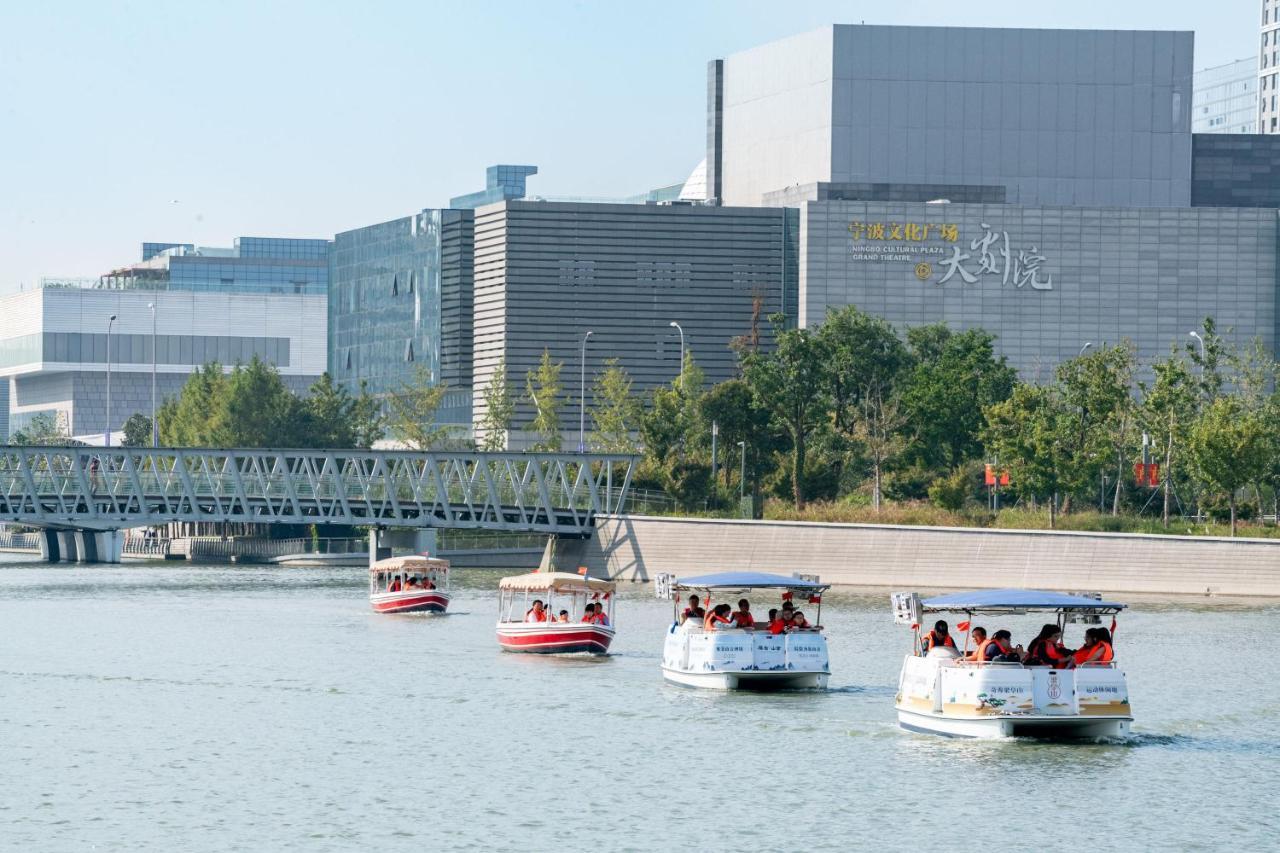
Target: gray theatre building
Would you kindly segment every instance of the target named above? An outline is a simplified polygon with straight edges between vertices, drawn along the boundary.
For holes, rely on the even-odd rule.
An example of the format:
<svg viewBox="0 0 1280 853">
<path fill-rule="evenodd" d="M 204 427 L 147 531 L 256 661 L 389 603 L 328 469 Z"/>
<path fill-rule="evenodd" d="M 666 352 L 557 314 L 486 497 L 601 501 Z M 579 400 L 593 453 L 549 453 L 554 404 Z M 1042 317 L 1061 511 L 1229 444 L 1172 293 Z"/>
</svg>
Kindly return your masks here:
<svg viewBox="0 0 1280 853">
<path fill-rule="evenodd" d="M 1144 359 L 1165 353 L 1210 314 L 1240 342 L 1257 336 L 1274 351 L 1276 340 L 1277 191 L 1272 180 L 1279 150 L 1262 136 L 1194 137 L 1191 133 L 1192 33 L 965 29 L 918 27 L 832 26 L 713 61 L 708 68 L 708 191 L 726 204 L 799 207 L 798 322 L 817 324 L 831 307 L 853 304 L 903 327 L 942 320 L 957 328 L 983 326 L 999 336 L 999 349 L 1026 378 L 1043 378 L 1087 342 L 1133 340 Z"/>
</svg>

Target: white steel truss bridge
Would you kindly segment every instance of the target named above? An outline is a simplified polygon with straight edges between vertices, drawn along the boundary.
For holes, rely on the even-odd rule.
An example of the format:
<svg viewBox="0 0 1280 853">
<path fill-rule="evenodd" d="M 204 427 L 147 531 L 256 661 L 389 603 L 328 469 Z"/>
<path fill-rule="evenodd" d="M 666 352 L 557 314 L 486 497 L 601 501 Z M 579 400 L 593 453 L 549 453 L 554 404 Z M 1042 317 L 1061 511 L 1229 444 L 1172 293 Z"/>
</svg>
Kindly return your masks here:
<svg viewBox="0 0 1280 853">
<path fill-rule="evenodd" d="M 174 448 L 112 448 L 55 446 L 0 446 L 0 520 L 56 529 L 102 531 L 171 522 L 245 522 L 263 524 L 323 524 L 421 528 L 444 527 L 551 533 L 563 536 L 589 536 L 596 515 L 623 511 L 636 456 L 621 454 L 520 453 Z"/>
</svg>

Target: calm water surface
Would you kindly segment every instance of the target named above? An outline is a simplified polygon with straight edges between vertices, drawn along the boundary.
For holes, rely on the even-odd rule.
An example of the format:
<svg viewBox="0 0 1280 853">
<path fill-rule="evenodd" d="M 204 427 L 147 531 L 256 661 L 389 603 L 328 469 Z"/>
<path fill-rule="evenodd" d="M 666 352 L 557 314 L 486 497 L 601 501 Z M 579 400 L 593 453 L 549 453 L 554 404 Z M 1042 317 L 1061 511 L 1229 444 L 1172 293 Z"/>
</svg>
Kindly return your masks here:
<svg viewBox="0 0 1280 853">
<path fill-rule="evenodd" d="M 498 572 L 458 572 L 452 616 L 376 616 L 368 611 L 361 569 L 277 569 L 148 564 L 86 568 L 43 565 L 4 555 L 0 570 L 0 848 L 18 850 L 388 850 L 553 848 L 746 850 L 859 848 L 960 850 L 1091 849 L 1277 849 L 1280 826 L 1280 697 L 1275 636 L 1280 626 L 1280 602 L 1208 607 L 1193 601 L 1140 601 L 1121 620 L 1116 644 L 1129 676 L 1137 736 L 1125 745 L 956 741 L 905 733 L 896 728 L 891 699 L 908 636 L 893 624 L 885 595 L 828 594 L 822 610 L 831 641 L 832 690 L 800 695 L 717 694 L 664 685 L 659 670 L 661 640 L 672 609 L 641 584 L 623 590 L 614 655 L 606 659 L 558 659 L 500 653 L 493 638 Z M 1024 644 L 1035 626 L 1021 617 L 1008 625 Z"/>
</svg>

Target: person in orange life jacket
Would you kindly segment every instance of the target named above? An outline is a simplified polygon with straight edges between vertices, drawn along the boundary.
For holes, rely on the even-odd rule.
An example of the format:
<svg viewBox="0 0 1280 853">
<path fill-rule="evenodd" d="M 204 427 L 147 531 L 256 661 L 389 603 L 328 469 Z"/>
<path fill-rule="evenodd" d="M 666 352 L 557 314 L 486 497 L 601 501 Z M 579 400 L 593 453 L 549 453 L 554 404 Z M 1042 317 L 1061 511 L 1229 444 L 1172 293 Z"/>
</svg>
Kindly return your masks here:
<svg viewBox="0 0 1280 853">
<path fill-rule="evenodd" d="M 1000 629 L 993 634 L 991 639 L 984 642 L 980 648 L 979 659 L 986 662 L 1021 662 L 1024 652 L 1021 646 L 1013 647 L 1011 643 L 1011 632 L 1005 629 Z"/>
<path fill-rule="evenodd" d="M 525 622 L 546 622 L 548 619 L 548 615 L 541 600 L 534 600 L 530 609 L 525 613 Z"/>
<path fill-rule="evenodd" d="M 610 626 L 610 621 L 605 611 L 605 607 L 603 603 L 595 603 L 595 614 L 594 619 L 595 623 L 605 626 Z"/>
<path fill-rule="evenodd" d="M 1029 666 L 1052 666 L 1056 668 L 1065 667 L 1072 654 L 1071 650 L 1066 649 L 1061 642 L 1062 636 L 1062 630 L 1055 624 L 1045 624 L 1036 638 L 1031 641 L 1027 648 L 1025 663 Z"/>
<path fill-rule="evenodd" d="M 595 621 L 595 611 L 596 605 L 593 603 L 587 603 L 584 609 L 584 615 L 580 621 L 584 623 L 590 623 Z"/>
<path fill-rule="evenodd" d="M 770 625 L 770 634 L 777 634 L 788 633 L 794 630 L 794 611 L 785 609 L 780 611 L 776 620 Z"/>
<path fill-rule="evenodd" d="M 975 661 L 979 659 L 979 651 L 984 643 L 987 639 L 987 632 L 985 628 L 980 626 L 972 628 L 971 635 L 976 644 L 976 648 L 965 655 L 964 659 L 970 661 Z"/>
<path fill-rule="evenodd" d="M 809 628 L 809 624 L 801 611 L 797 610 L 793 612 L 793 630 L 799 630 Z"/>
<path fill-rule="evenodd" d="M 935 647 L 947 647 L 955 649 L 956 645 L 949 633 L 949 627 L 947 621 L 940 620 L 935 623 L 934 629 L 921 638 L 922 654 L 927 655 L 930 650 Z"/>
<path fill-rule="evenodd" d="M 732 617 L 736 627 L 747 629 L 754 628 L 754 618 L 749 609 L 750 605 L 747 599 L 741 599 L 738 603 L 738 611 L 734 612 Z"/>
<path fill-rule="evenodd" d="M 428 577 L 424 579 L 422 584 L 422 588 L 426 590 L 435 590 L 436 586 L 434 582 Z"/>
<path fill-rule="evenodd" d="M 699 611 L 703 608 L 700 607 L 700 598 L 696 595 L 690 595 L 688 599 L 688 605 L 684 610 L 682 614 L 682 622 L 690 617 L 695 611 Z"/>
<path fill-rule="evenodd" d="M 1087 630 L 1085 636 L 1085 645 L 1072 655 L 1071 666 L 1078 666 L 1088 663 L 1108 663 L 1114 660 L 1114 653 L 1110 632 L 1105 628 L 1098 627 Z"/>
<path fill-rule="evenodd" d="M 419 587 L 418 577 L 415 575 L 409 577 L 404 587 L 406 590 L 411 589 L 418 589 Z"/>
<path fill-rule="evenodd" d="M 563 623 L 566 623 L 570 621 L 568 611 L 562 609 L 559 613 L 556 621 Z"/>
<path fill-rule="evenodd" d="M 716 606 L 705 618 L 703 626 L 705 630 L 713 631 L 716 630 L 725 630 L 734 626 L 730 617 L 732 610 L 731 606 L 725 602 Z"/>
<path fill-rule="evenodd" d="M 399 575 L 395 575 L 392 580 L 388 588 L 388 592 L 396 592 L 401 591 L 402 587 L 401 580 Z"/>
</svg>

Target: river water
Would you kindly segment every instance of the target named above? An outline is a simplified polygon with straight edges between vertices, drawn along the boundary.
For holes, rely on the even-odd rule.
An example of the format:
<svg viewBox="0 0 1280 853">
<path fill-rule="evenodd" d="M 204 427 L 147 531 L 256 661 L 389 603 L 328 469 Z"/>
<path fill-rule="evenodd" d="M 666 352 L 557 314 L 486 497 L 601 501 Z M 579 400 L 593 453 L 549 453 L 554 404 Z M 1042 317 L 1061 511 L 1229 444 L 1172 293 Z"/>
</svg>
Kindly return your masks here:
<svg viewBox="0 0 1280 853">
<path fill-rule="evenodd" d="M 618 603 L 616 653 L 602 660 L 502 654 L 493 638 L 498 572 L 460 570 L 449 617 L 377 616 L 368 611 L 363 570 L 135 564 L 112 567 L 49 566 L 6 555 L 0 568 L 0 848 L 18 850 L 428 850 L 435 849 L 756 850 L 877 848 L 939 850 L 1276 848 L 1280 822 L 1280 692 L 1275 651 L 1280 601 L 1208 606 L 1198 601 L 1140 601 L 1121 618 L 1116 646 L 1129 676 L 1136 736 L 1124 744 L 957 741 L 898 730 L 891 702 L 908 635 L 893 624 L 885 594 L 828 593 L 823 605 L 833 668 L 830 691 L 804 694 L 721 694 L 665 685 L 659 671 L 662 637 L 672 609 L 639 583 L 624 589 Z M 1034 620 L 1018 617 L 1007 625 L 1025 643 Z"/>
</svg>

